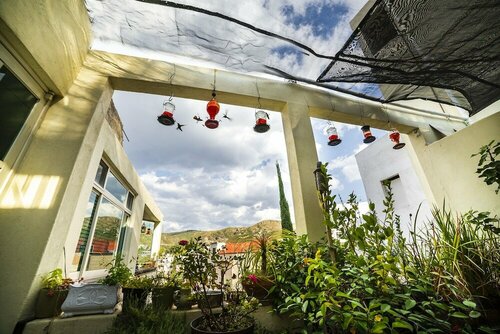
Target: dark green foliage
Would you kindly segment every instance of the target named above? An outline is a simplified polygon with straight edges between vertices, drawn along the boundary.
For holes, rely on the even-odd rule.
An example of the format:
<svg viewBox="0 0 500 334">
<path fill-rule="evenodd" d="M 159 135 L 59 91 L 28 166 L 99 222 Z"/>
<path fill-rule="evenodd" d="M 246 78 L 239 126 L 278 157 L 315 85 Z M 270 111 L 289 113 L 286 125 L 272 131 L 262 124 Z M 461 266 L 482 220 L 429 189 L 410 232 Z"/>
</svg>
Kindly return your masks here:
<svg viewBox="0 0 500 334">
<path fill-rule="evenodd" d="M 494 139 L 488 144 L 481 147 L 478 153 L 472 155 L 472 157 L 480 155 L 480 158 L 478 164 L 478 168 L 476 171 L 480 178 L 484 178 L 484 182 L 488 185 L 496 184 L 497 189 L 494 191 L 498 194 L 500 190 L 500 160 L 497 160 L 497 158 L 500 154 L 500 142 L 495 143 Z"/>
<path fill-rule="evenodd" d="M 280 212 L 282 228 L 284 230 L 293 231 L 293 226 L 291 222 L 289 207 L 287 200 L 285 196 L 283 185 L 280 169 L 279 164 L 280 163 L 276 162 L 277 173 L 278 177 L 279 188 L 280 200 Z"/>
<path fill-rule="evenodd" d="M 125 307 L 123 311 L 117 318 L 112 327 L 106 334 L 145 334 L 168 333 L 182 334 L 190 332 L 184 316 L 172 313 L 171 311 L 153 309 L 151 306 L 143 307 L 139 305 L 134 305 L 134 303 L 127 303 L 127 307 Z"/>
</svg>

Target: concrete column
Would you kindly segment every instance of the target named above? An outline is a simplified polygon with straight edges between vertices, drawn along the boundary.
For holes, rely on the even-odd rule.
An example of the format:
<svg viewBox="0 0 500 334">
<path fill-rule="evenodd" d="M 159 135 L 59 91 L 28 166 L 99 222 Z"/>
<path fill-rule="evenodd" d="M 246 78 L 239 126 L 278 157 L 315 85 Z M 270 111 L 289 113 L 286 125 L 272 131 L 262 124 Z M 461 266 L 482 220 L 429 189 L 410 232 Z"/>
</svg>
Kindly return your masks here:
<svg viewBox="0 0 500 334">
<path fill-rule="evenodd" d="M 282 119 L 286 145 L 293 197 L 296 228 L 297 234 L 308 234 L 310 241 L 316 241 L 320 239 L 324 236 L 324 227 L 322 223 L 323 217 L 321 209 L 319 205 L 313 172 L 316 168 L 316 164 L 318 159 L 316 149 L 312 128 L 308 112 L 307 106 L 303 105 L 288 103 L 282 112 Z"/>
</svg>

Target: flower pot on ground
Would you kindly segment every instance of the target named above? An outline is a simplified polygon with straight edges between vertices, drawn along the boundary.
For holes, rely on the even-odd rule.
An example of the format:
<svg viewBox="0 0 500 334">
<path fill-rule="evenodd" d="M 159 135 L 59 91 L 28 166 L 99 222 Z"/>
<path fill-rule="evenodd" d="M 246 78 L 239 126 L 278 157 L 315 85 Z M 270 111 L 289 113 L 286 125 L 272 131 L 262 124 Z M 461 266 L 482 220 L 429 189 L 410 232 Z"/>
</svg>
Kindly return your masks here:
<svg viewBox="0 0 500 334">
<path fill-rule="evenodd" d="M 35 307 L 35 317 L 39 319 L 42 318 L 48 318 L 57 316 L 61 314 L 61 307 L 68 294 L 68 290 L 53 290 L 46 288 L 44 288 L 39 291 Z"/>
<path fill-rule="evenodd" d="M 199 300 L 199 302 L 198 307 L 203 308 L 208 307 L 215 308 L 220 307 L 223 301 L 223 295 L 221 291 L 217 290 L 210 290 L 206 292 L 206 300 L 202 296 L 198 296 L 197 300 Z"/>
<path fill-rule="evenodd" d="M 174 296 L 174 304 L 178 310 L 187 310 L 191 309 L 194 302 L 193 299 L 192 292 L 190 287 L 186 288 L 182 288 L 179 290 L 175 291 Z"/>
<path fill-rule="evenodd" d="M 42 288 L 39 293 L 37 299 L 35 306 L 35 318 L 45 318 L 57 316 L 61 313 L 61 307 L 68 294 L 69 285 L 74 282 L 70 279 L 64 279 L 62 275 L 62 269 L 58 268 L 42 277 Z"/>
<path fill-rule="evenodd" d="M 170 272 L 166 273 L 163 271 L 159 271 L 153 280 L 152 299 L 152 303 L 154 308 L 158 309 L 169 310 L 172 306 L 174 302 L 174 295 L 175 291 L 179 285 L 180 278 L 178 272 Z"/>
<path fill-rule="evenodd" d="M 147 298 L 150 292 L 153 287 L 153 278 L 147 277 L 133 277 L 127 281 L 122 290 L 123 291 L 124 307 L 127 307 L 133 299 L 135 305 L 139 307 L 146 307 Z"/>
<path fill-rule="evenodd" d="M 152 293 L 152 303 L 154 308 L 167 310 L 171 309 L 174 302 L 174 299 L 175 287 L 171 286 L 166 286 L 168 287 L 163 287 L 161 288 L 157 287 L 153 288 Z"/>
</svg>

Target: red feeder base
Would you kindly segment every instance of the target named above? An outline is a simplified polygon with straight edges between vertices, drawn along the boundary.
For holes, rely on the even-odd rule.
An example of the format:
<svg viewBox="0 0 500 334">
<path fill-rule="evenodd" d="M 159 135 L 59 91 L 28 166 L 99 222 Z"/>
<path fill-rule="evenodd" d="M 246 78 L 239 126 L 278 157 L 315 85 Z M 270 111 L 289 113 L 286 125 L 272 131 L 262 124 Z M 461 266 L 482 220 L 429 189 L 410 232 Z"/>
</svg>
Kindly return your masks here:
<svg viewBox="0 0 500 334">
<path fill-rule="evenodd" d="M 209 119 L 207 121 L 206 119 L 205 126 L 210 129 L 214 129 L 218 127 L 219 126 L 219 122 L 217 120 Z"/>
<path fill-rule="evenodd" d="M 175 121 L 173 117 L 167 116 L 163 114 L 159 116 L 158 117 L 158 122 L 162 124 L 167 126 L 171 126 L 171 125 L 175 124 Z"/>
</svg>

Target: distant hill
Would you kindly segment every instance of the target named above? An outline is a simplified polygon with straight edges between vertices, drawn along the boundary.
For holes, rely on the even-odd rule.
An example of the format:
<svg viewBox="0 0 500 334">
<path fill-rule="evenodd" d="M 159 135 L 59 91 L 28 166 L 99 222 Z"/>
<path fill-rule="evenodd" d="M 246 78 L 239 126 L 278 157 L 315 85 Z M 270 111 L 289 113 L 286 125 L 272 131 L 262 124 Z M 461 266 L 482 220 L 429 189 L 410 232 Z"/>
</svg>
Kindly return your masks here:
<svg viewBox="0 0 500 334">
<path fill-rule="evenodd" d="M 239 242 L 242 236 L 253 231 L 257 231 L 263 229 L 269 231 L 281 231 L 281 222 L 277 220 L 263 220 L 258 223 L 248 227 L 230 227 L 219 230 L 209 231 L 203 231 L 191 230 L 169 233 L 162 233 L 161 244 L 165 246 L 175 245 L 181 240 L 189 240 L 193 238 L 201 236 L 203 241 L 208 242 Z"/>
</svg>

